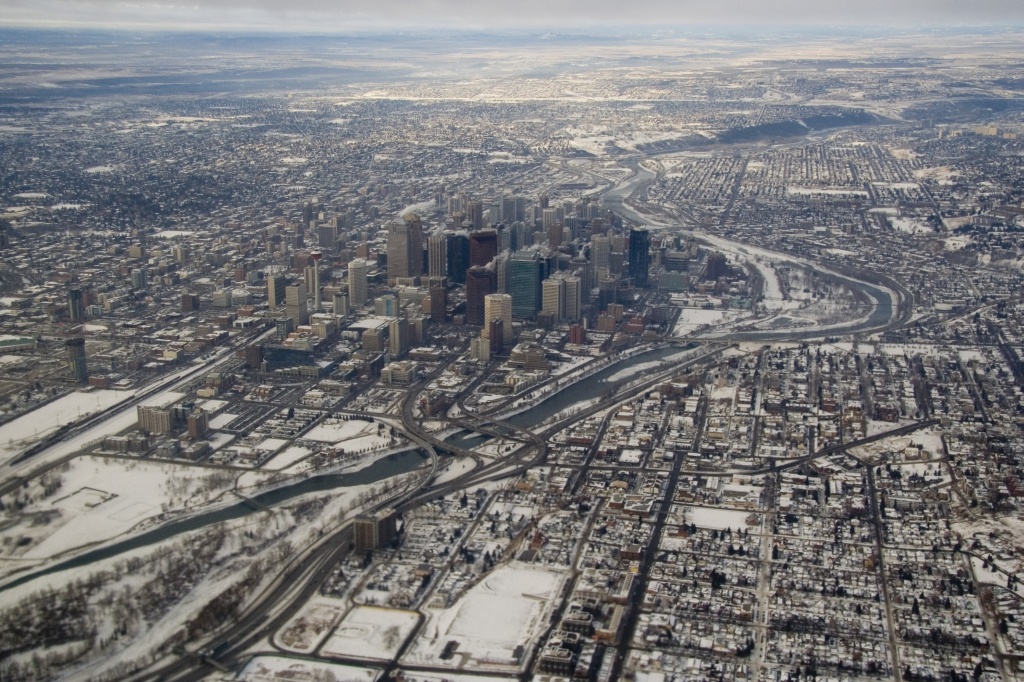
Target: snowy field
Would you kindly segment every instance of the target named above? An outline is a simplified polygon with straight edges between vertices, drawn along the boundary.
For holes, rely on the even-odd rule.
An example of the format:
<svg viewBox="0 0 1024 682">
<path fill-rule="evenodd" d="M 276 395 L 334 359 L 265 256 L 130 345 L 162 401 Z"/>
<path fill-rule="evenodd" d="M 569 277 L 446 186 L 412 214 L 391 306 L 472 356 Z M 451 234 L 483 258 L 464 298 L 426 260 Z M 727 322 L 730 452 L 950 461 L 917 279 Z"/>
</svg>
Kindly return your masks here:
<svg viewBox="0 0 1024 682">
<path fill-rule="evenodd" d="M 403 678 L 404 682 L 500 682 L 501 678 L 496 678 L 492 676 L 472 675 L 466 674 L 436 673 L 432 673 L 417 671 L 403 671 Z"/>
<path fill-rule="evenodd" d="M 435 484 L 444 483 L 454 480 L 473 470 L 476 466 L 476 461 L 469 457 L 461 457 L 457 458 L 447 458 L 443 461 L 447 463 L 445 467 L 440 470 L 434 481 Z"/>
<path fill-rule="evenodd" d="M 26 508 L 26 512 L 59 511 L 60 517 L 46 525 L 32 528 L 28 534 L 36 540 L 21 557 L 28 559 L 44 559 L 78 547 L 107 540 L 124 533 L 141 523 L 168 511 L 195 508 L 203 505 L 234 486 L 235 474 L 205 468 L 161 462 L 87 456 L 71 459 L 67 470 L 60 473 L 63 483 L 57 493 Z"/>
<path fill-rule="evenodd" d="M 750 315 L 746 311 L 739 311 L 715 309 L 684 308 L 673 331 L 673 336 L 684 337 L 701 329 L 727 323 L 734 322 Z"/>
<path fill-rule="evenodd" d="M 685 506 L 685 522 L 695 524 L 698 528 L 717 530 L 723 530 L 727 529 L 738 530 L 746 527 L 746 520 L 750 514 L 749 511 L 707 507 Z"/>
<path fill-rule="evenodd" d="M 429 610 L 428 620 L 403 662 L 409 665 L 424 664 L 457 667 L 461 670 L 516 670 L 527 661 L 528 656 L 514 657 L 514 650 L 520 646 L 527 650 L 535 643 L 546 626 L 551 609 L 565 579 L 565 573 L 516 562 L 495 569 L 464 595 L 450 608 L 442 610 Z M 455 655 L 443 660 L 441 655 L 450 640 L 459 643 Z"/>
<path fill-rule="evenodd" d="M 396 656 L 402 645 L 415 629 L 420 617 L 416 612 L 370 606 L 357 605 L 353 607 L 330 637 L 322 650 L 323 655 L 374 661 L 388 662 Z"/>
<path fill-rule="evenodd" d="M 260 655 L 253 658 L 240 674 L 227 673 L 213 678 L 221 680 L 245 680 L 249 682 L 375 682 L 383 671 L 373 668 L 364 668 L 306 660 L 298 660 L 291 658 Z"/>
<path fill-rule="evenodd" d="M 111 390 L 95 390 L 93 391 L 72 393 L 28 413 L 0 427 L 0 463 L 6 463 L 35 443 L 60 427 L 77 421 L 92 414 L 105 410 L 121 401 L 132 397 L 128 393 Z"/>
<path fill-rule="evenodd" d="M 343 600 L 319 596 L 309 601 L 274 637 L 275 644 L 289 651 L 302 654 L 312 653 L 343 615 L 348 604 Z"/>
<path fill-rule="evenodd" d="M 291 446 L 282 452 L 276 455 L 262 467 L 264 470 L 277 471 L 285 470 L 311 454 L 312 450 L 301 446 Z"/>
<path fill-rule="evenodd" d="M 352 419 L 346 421 L 334 420 L 326 421 L 315 427 L 303 436 L 304 439 L 335 444 L 354 438 L 368 432 L 372 428 L 375 434 L 378 427 L 373 422 L 359 419 Z"/>
</svg>

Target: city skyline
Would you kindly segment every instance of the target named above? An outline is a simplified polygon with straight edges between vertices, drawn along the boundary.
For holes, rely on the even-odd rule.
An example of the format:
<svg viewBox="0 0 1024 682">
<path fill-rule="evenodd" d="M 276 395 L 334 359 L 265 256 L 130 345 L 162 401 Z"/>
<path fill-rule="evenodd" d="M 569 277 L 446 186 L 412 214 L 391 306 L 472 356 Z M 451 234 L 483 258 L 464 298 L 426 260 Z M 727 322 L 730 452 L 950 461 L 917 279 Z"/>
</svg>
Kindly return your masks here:
<svg viewBox="0 0 1024 682">
<path fill-rule="evenodd" d="M 729 0 L 713 4 L 651 0 L 627 7 L 608 1 L 581 4 L 578 0 L 530 1 L 512 6 L 495 2 L 473 3 L 462 0 L 442 0 L 424 5 L 401 0 L 385 0 L 370 7 L 353 2 L 329 3 L 322 0 L 299 0 L 284 7 L 269 0 L 234 0 L 226 3 L 207 0 L 185 4 L 162 3 L 151 0 L 129 3 L 118 0 L 45 0 L 41 2 L 22 0 L 3 0 L 0 27 L 153 30 L 244 31 L 332 34 L 352 31 L 429 30 L 543 30 L 557 32 L 579 30 L 620 32 L 649 27 L 666 33 L 697 28 L 735 30 L 754 34 L 764 29 L 829 27 L 835 30 L 871 27 L 900 30 L 939 27 L 1003 27 L 1024 24 L 1024 6 L 1012 0 L 988 0 L 967 4 L 945 0 L 934 2 L 911 0 L 819 3 L 808 0 L 776 0 L 772 2 Z"/>
</svg>

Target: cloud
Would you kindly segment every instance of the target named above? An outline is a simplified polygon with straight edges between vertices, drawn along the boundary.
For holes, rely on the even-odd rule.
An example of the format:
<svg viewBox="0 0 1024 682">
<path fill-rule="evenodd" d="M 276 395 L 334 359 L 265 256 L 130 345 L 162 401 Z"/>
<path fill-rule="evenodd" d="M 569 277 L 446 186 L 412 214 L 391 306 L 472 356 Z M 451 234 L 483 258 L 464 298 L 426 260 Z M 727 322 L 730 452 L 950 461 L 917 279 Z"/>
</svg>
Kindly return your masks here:
<svg viewBox="0 0 1024 682">
<path fill-rule="evenodd" d="M 197 0 L 187 2 L 104 0 L 0 0 L 0 23 L 8 25 L 86 25 L 104 27 L 263 29 L 325 32 L 388 28 L 473 28 L 489 30 L 523 28 L 615 27 L 712 24 L 733 25 L 738 19 L 746 25 L 825 25 L 909 27 L 935 25 L 975 25 L 1024 23 L 1024 4 L 1018 0 L 877 0 L 721 0 L 640 0 L 632 2 L 617 0 L 422 0 Z"/>
</svg>

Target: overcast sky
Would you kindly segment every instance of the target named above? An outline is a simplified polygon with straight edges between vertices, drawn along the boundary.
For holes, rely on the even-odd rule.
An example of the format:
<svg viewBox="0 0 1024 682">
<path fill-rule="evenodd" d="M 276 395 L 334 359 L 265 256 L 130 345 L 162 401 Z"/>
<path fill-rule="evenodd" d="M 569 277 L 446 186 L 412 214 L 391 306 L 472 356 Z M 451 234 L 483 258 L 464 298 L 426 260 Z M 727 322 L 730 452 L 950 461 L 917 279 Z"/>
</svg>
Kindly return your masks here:
<svg viewBox="0 0 1024 682">
<path fill-rule="evenodd" d="M 778 24 L 915 27 L 920 26 L 962 26 L 1024 24 L 1024 0 L 417 0 L 0 0 L 0 25 L 88 26 L 118 28 L 186 28 L 283 30 L 324 32 L 377 29 L 448 28 L 498 30 L 520 28 L 566 29 L 580 27 L 624 27 L 640 25 L 751 24 Z"/>
</svg>

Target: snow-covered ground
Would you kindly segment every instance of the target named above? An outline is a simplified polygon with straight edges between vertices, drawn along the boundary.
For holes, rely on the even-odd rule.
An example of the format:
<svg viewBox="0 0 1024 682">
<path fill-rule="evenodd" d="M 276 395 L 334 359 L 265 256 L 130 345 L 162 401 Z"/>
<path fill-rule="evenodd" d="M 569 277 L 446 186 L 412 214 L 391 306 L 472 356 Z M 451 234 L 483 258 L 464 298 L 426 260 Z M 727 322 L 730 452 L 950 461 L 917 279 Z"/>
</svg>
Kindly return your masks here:
<svg viewBox="0 0 1024 682">
<path fill-rule="evenodd" d="M 459 457 L 461 458 L 445 459 L 446 466 L 440 470 L 435 480 L 435 484 L 445 483 L 455 479 L 471 471 L 476 467 L 476 463 L 472 458 L 466 457 Z"/>
<path fill-rule="evenodd" d="M 348 605 L 344 600 L 318 596 L 310 600 L 274 637 L 274 644 L 289 651 L 302 654 L 312 653 L 343 615 Z"/>
<path fill-rule="evenodd" d="M 372 428 L 376 433 L 377 425 L 367 420 L 357 419 L 351 419 L 320 423 L 302 437 L 308 440 L 330 443 L 339 443 L 357 437 Z"/>
<path fill-rule="evenodd" d="M 94 390 L 74 392 L 28 413 L 0 427 L 0 463 L 6 463 L 24 451 L 33 444 L 62 426 L 76 422 L 85 417 L 102 411 L 132 396 L 127 392 L 109 390 Z"/>
<path fill-rule="evenodd" d="M 746 527 L 746 521 L 751 512 L 747 511 L 707 507 L 685 506 L 685 522 L 693 524 L 700 528 L 715 530 L 723 530 L 727 529 L 738 530 Z"/>
<path fill-rule="evenodd" d="M 263 466 L 263 469 L 273 471 L 282 471 L 287 469 L 309 455 L 312 451 L 308 448 L 294 445 L 276 455 Z"/>
<path fill-rule="evenodd" d="M 890 217 L 890 223 L 895 230 L 911 234 L 934 234 L 932 227 L 923 221 L 911 218 L 904 218 Z"/>
<path fill-rule="evenodd" d="M 529 655 L 514 659 L 514 651 L 519 645 L 527 650 L 536 643 L 546 624 L 566 576 L 564 572 L 516 562 L 495 569 L 464 595 L 451 608 L 440 610 L 428 609 L 428 620 L 403 660 L 408 665 L 425 664 L 451 667 L 463 670 L 516 670 L 528 660 Z M 455 655 L 445 660 L 441 655 L 449 641 L 459 642 Z"/>
<path fill-rule="evenodd" d="M 699 329 L 737 321 L 750 315 L 750 313 L 742 311 L 715 309 L 685 308 L 682 312 L 673 331 L 673 336 L 684 337 L 695 332 Z"/>
<path fill-rule="evenodd" d="M 417 612 L 371 606 L 356 605 L 351 609 L 331 635 L 322 650 L 323 654 L 370 661 L 388 662 L 394 658 L 419 621 L 420 616 Z"/>
<path fill-rule="evenodd" d="M 193 466 L 140 460 L 86 456 L 73 459 L 67 464 L 67 470 L 59 472 L 62 482 L 60 490 L 49 498 L 35 502 L 25 509 L 25 513 L 57 511 L 61 515 L 44 525 L 27 529 L 15 527 L 10 531 L 33 537 L 34 541 L 20 558 L 42 560 L 75 548 L 111 539 L 164 512 L 196 508 L 209 502 L 234 486 L 236 474 Z"/>
<path fill-rule="evenodd" d="M 324 682 L 331 680 L 338 682 L 373 682 L 379 678 L 383 670 L 367 667 L 359 667 L 308 660 L 297 660 L 293 658 L 260 655 L 253 658 L 240 673 L 226 673 L 222 675 L 215 675 L 213 679 L 224 680 L 246 680 L 250 682 Z"/>
</svg>

